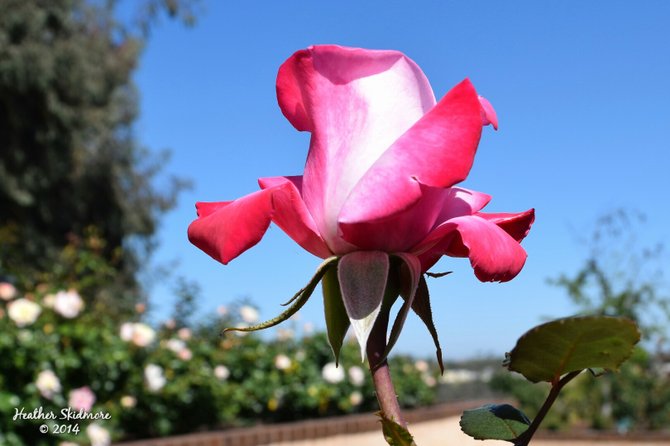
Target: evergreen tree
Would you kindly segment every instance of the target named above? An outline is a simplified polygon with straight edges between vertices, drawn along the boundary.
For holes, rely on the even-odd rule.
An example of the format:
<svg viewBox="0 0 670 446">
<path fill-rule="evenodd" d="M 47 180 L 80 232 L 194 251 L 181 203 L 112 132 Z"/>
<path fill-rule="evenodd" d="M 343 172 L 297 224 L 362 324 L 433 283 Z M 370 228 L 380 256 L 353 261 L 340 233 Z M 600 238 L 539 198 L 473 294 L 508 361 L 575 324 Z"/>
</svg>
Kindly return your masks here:
<svg viewBox="0 0 670 446">
<path fill-rule="evenodd" d="M 30 276 L 25 272 L 51 269 L 66 246 L 95 233 L 97 241 L 96 250 L 114 269 L 113 281 L 127 294 L 126 304 L 139 297 L 138 269 L 151 251 L 160 216 L 173 207 L 178 193 L 185 183 L 177 178 L 170 178 L 167 188 L 158 189 L 156 183 L 166 159 L 166 153 L 155 154 L 138 144 L 132 128 L 137 116 L 138 95 L 132 80 L 151 23 L 162 11 L 191 21 L 191 1 L 152 0 L 141 3 L 143 17 L 137 24 L 124 24 L 115 19 L 116 1 L 99 2 L 80 0 L 0 0 L 0 274 Z"/>
</svg>

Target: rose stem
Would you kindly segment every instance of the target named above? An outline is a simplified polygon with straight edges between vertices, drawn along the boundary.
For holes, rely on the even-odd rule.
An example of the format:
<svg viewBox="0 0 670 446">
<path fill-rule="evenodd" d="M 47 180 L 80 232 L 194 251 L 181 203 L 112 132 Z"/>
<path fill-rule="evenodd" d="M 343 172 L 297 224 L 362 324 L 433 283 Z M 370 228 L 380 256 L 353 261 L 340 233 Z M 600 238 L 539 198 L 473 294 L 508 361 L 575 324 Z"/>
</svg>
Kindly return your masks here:
<svg viewBox="0 0 670 446">
<path fill-rule="evenodd" d="M 386 359 L 380 362 L 386 348 L 386 330 L 388 323 L 388 314 L 384 316 L 381 313 L 370 334 L 367 344 L 367 355 L 374 386 L 379 404 L 384 416 L 405 428 L 407 427 L 405 422 L 402 416 L 395 389 L 392 381 L 389 367 Z"/>
<path fill-rule="evenodd" d="M 515 446 L 527 446 L 551 407 L 555 401 L 563 387 L 570 381 L 580 374 L 582 370 L 570 372 L 553 385 L 547 398 L 533 421 L 529 427 L 514 443 Z"/>
</svg>

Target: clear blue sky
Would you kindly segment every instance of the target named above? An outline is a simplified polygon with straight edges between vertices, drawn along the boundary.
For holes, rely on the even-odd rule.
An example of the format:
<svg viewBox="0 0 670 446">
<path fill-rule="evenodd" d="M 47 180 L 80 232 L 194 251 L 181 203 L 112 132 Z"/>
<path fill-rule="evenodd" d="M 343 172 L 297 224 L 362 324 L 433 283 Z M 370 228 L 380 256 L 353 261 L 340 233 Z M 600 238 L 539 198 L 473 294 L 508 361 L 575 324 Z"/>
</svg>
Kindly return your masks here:
<svg viewBox="0 0 670 446">
<path fill-rule="evenodd" d="M 174 154 L 167 171 L 191 178 L 195 184 L 163 222 L 156 261 L 178 260 L 177 272 L 202 285 L 204 312 L 247 295 L 258 305 L 264 318 L 274 317 L 283 302 L 308 281 L 320 260 L 298 247 L 276 227 L 272 227 L 262 242 L 227 266 L 219 264 L 188 243 L 185 230 L 195 216 L 194 201 L 226 201 L 257 190 L 257 177 L 302 174 L 309 136 L 298 132 L 281 115 L 274 96 L 277 67 L 295 51 L 313 44 L 326 43 L 403 51 L 423 68 L 438 98 L 466 76 L 495 107 L 500 120 L 500 131 L 485 129 L 472 172 L 463 186 L 493 195 L 488 211 L 521 211 L 535 206 L 537 221 L 523 244 L 529 255 L 525 268 L 515 280 L 506 284 L 479 284 L 466 259 L 444 258 L 435 269 L 456 271 L 452 276 L 430 282 L 434 315 L 447 359 L 488 353 L 501 354 L 512 347 L 517 337 L 546 316 L 566 316 L 576 311 L 562 292 L 546 284 L 547 278 L 579 269 L 587 252 L 574 238 L 582 231 L 590 231 L 597 216 L 619 206 L 643 211 L 649 219 L 642 240 L 668 241 L 669 235 L 667 194 L 670 190 L 670 5 L 669 1 L 471 2 L 438 1 L 430 2 L 349 1 L 329 2 L 227 2 L 204 0 L 205 10 L 193 30 L 167 21 L 154 30 L 136 76 L 141 96 L 141 117 L 136 133 L 141 142 L 152 148 L 171 148 Z M 434 354 L 430 336 L 414 316 L 410 318 L 395 349 L 427 356 Z M 321 294 L 317 291 L 301 313 L 302 319 L 323 327 Z M 168 289 L 156 285 L 151 296 L 158 316 L 166 314 L 174 298 Z"/>
</svg>

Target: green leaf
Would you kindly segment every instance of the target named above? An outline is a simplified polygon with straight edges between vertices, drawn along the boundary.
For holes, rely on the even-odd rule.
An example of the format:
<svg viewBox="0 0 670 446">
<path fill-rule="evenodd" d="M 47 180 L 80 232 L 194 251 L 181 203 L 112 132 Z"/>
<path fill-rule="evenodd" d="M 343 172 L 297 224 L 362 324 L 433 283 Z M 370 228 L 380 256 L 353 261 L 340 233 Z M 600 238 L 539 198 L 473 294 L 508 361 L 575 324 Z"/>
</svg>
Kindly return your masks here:
<svg viewBox="0 0 670 446">
<path fill-rule="evenodd" d="M 339 365 L 339 355 L 343 341 L 350 324 L 342 299 L 337 273 L 337 266 L 332 266 L 324 275 L 322 281 L 322 289 L 324 301 L 325 318 L 329 343 L 334 354 L 336 362 Z"/>
<path fill-rule="evenodd" d="M 223 330 L 222 335 L 230 331 L 238 331 L 249 332 L 256 331 L 274 326 L 286 320 L 295 314 L 307 301 L 312 294 L 316 286 L 329 269 L 337 263 L 338 257 L 333 256 L 325 260 L 318 268 L 315 274 L 308 284 L 297 294 L 297 298 L 295 297 L 291 299 L 292 305 L 286 310 L 274 318 L 256 325 L 245 327 L 231 327 Z"/>
<path fill-rule="evenodd" d="M 532 382 L 545 381 L 555 383 L 564 374 L 589 368 L 600 368 L 610 370 L 617 370 L 620 364 L 630 356 L 635 345 L 640 339 L 640 333 L 635 323 L 627 318 L 601 316 L 577 317 L 560 319 L 537 326 L 522 336 L 508 356 L 505 363 L 509 370 L 519 372 Z"/>
<path fill-rule="evenodd" d="M 429 292 L 425 278 L 421 277 L 412 305 L 412 309 L 424 323 L 432 337 L 436 348 L 436 357 L 442 373 L 444 373 L 444 369 L 441 346 L 440 345 L 438 335 L 433 321 Z"/>
<path fill-rule="evenodd" d="M 523 412 L 508 404 L 497 405 L 493 404 L 489 404 L 475 409 L 465 411 L 461 417 L 460 421 L 460 425 L 463 432 L 472 437 L 479 440 L 502 440 L 512 442 L 528 429 L 530 421 Z"/>
<path fill-rule="evenodd" d="M 377 414 L 380 418 L 382 425 L 382 431 L 386 441 L 391 446 L 416 446 L 412 436 L 407 429 L 390 419 L 386 417 L 384 413 L 380 411 Z"/>
</svg>

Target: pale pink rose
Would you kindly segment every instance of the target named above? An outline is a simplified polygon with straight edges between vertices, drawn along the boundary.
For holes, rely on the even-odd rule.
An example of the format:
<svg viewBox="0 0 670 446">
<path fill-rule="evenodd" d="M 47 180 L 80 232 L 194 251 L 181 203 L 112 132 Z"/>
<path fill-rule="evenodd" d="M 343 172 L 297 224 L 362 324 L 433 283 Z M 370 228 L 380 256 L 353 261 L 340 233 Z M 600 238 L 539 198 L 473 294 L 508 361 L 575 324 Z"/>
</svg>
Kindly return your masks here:
<svg viewBox="0 0 670 446">
<path fill-rule="evenodd" d="M 12 299 L 17 296 L 17 291 L 15 287 L 11 283 L 5 282 L 0 282 L 0 299 L 7 301 Z"/>
<path fill-rule="evenodd" d="M 56 294 L 54 298 L 53 309 L 62 316 L 70 319 L 76 317 L 84 307 L 84 302 L 75 290 L 71 290 L 69 291 L 61 291 Z"/>
<path fill-rule="evenodd" d="M 135 397 L 129 395 L 125 395 L 120 399 L 120 403 L 122 407 L 127 408 L 132 408 L 136 406 L 137 401 Z"/>
<path fill-rule="evenodd" d="M 132 323 L 126 322 L 121 325 L 120 330 L 120 336 L 122 340 L 132 343 L 140 347 L 145 347 L 153 342 L 156 336 L 155 331 L 147 325 L 142 323 Z"/>
<path fill-rule="evenodd" d="M 193 355 L 191 350 L 187 348 L 185 348 L 178 352 L 177 354 L 180 359 L 184 361 L 188 361 L 191 360 Z"/>
<path fill-rule="evenodd" d="M 350 394 L 349 400 L 352 405 L 353 406 L 357 406 L 361 404 L 363 400 L 363 396 L 360 391 L 355 391 Z"/>
<path fill-rule="evenodd" d="M 190 340 L 192 336 L 192 331 L 188 328 L 185 327 L 178 330 L 177 335 L 182 340 L 186 341 Z"/>
<path fill-rule="evenodd" d="M 88 386 L 84 386 L 70 391 L 69 395 L 68 406 L 76 410 L 82 410 L 86 412 L 90 411 L 92 407 L 96 400 L 95 394 L 91 390 Z"/>
</svg>

